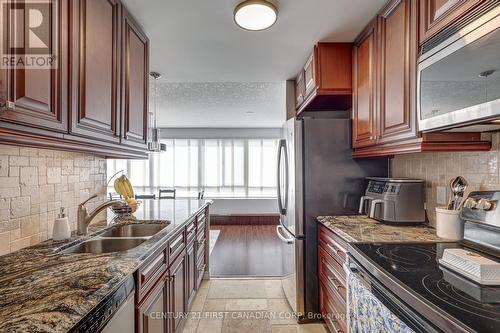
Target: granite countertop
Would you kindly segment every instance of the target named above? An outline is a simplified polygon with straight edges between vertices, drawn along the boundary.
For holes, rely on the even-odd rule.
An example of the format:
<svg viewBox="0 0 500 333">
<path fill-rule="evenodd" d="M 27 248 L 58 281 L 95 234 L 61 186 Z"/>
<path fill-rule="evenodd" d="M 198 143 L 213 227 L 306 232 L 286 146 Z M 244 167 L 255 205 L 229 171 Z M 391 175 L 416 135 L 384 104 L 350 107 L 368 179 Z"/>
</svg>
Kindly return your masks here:
<svg viewBox="0 0 500 333">
<path fill-rule="evenodd" d="M 400 226 L 384 224 L 362 215 L 354 215 L 352 216 L 320 216 L 316 219 L 322 224 L 336 233 L 347 242 L 435 242 L 444 241 L 444 239 L 440 238 L 435 234 L 435 230 L 427 225 L 409 226 Z"/>
<path fill-rule="evenodd" d="M 132 274 L 136 271 L 145 258 L 153 252 L 177 231 L 185 225 L 189 218 L 212 202 L 204 200 L 144 200 L 133 217 L 117 218 L 108 210 L 108 219 L 91 225 L 87 236 L 73 236 L 70 240 L 60 241 L 49 240 L 34 246 L 0 257 L 0 332 L 66 332 L 82 319 L 109 294 L 114 291 Z M 165 223 L 168 220 L 169 226 L 137 247 L 125 252 L 105 254 L 64 254 L 57 252 L 85 239 L 95 237 L 112 226 L 135 223 Z"/>
</svg>

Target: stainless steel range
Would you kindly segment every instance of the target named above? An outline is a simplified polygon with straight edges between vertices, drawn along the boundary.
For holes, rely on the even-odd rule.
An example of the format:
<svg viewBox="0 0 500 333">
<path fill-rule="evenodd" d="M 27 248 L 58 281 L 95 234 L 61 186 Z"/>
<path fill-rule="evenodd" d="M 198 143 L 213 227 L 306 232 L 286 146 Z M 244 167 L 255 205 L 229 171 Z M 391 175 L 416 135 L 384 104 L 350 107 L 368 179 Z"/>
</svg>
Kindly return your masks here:
<svg viewBox="0 0 500 333">
<path fill-rule="evenodd" d="M 457 242 L 427 243 L 355 243 L 349 245 L 350 256 L 349 297 L 350 307 L 349 312 L 351 332 L 373 332 L 392 331 L 398 326 L 398 332 L 454 332 L 496 333 L 500 331 L 500 280 L 494 280 L 500 273 L 500 221 L 498 220 L 500 191 L 496 192 L 475 192 L 470 195 L 468 202 L 461 215 L 465 221 L 465 237 L 463 241 Z M 489 282 L 487 285 L 479 283 L 470 274 L 479 274 L 487 271 L 489 276 L 482 276 Z M 448 260 L 453 256 L 461 260 Z M 444 260 L 449 262 L 443 266 Z M 363 306 L 370 303 L 370 307 Z"/>
</svg>

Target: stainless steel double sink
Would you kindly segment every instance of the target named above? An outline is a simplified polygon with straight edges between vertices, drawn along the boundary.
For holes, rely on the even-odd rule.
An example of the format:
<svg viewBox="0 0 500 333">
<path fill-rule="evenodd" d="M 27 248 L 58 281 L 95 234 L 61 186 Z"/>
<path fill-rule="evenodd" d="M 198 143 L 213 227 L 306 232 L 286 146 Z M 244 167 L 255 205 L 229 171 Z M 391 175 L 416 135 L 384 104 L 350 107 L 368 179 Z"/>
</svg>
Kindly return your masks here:
<svg viewBox="0 0 500 333">
<path fill-rule="evenodd" d="M 135 248 L 168 226 L 169 223 L 162 223 L 160 224 L 131 224 L 112 227 L 96 237 L 62 250 L 59 252 L 68 254 L 73 253 L 84 253 L 101 254 L 119 252 L 123 252 Z"/>
</svg>

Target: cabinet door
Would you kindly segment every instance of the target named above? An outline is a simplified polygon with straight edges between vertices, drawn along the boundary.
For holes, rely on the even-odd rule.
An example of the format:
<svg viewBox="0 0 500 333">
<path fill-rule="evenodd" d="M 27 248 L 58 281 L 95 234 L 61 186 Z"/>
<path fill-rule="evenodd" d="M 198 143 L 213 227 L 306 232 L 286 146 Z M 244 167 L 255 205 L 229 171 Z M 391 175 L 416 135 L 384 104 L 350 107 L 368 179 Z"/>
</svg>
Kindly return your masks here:
<svg viewBox="0 0 500 333">
<path fill-rule="evenodd" d="M 122 62 L 123 66 L 122 73 L 122 122 L 123 126 L 122 133 L 123 138 L 122 142 L 128 145 L 144 148 L 146 147 L 147 135 L 148 96 L 149 56 L 149 40 L 124 7 L 123 9 L 122 32 Z"/>
<path fill-rule="evenodd" d="M 196 268 L 197 270 L 196 263 L 196 256 L 194 242 L 192 242 L 187 248 L 186 254 L 187 274 L 186 280 L 187 288 L 187 309 L 189 309 L 191 304 L 195 297 L 196 291 Z"/>
<path fill-rule="evenodd" d="M 316 58 L 315 54 L 316 50 L 316 46 L 307 61 L 304 67 L 304 72 L 305 94 L 305 98 L 309 97 L 314 91 L 315 90 L 317 85 L 316 82 Z"/>
<path fill-rule="evenodd" d="M 469 11 L 469 10 L 485 1 L 486 0 L 420 0 L 420 44 L 451 24 Z"/>
<path fill-rule="evenodd" d="M 376 144 L 377 126 L 375 99 L 376 55 L 376 22 L 373 22 L 363 33 L 356 42 L 354 48 L 354 83 L 353 106 L 353 147 L 357 148 Z"/>
<path fill-rule="evenodd" d="M 196 288 L 198 289 L 201 284 L 203 280 L 206 266 L 205 261 L 205 253 L 206 241 L 203 237 L 203 240 L 198 240 L 197 242 L 196 253 L 196 259 L 197 263 L 196 264 Z"/>
<path fill-rule="evenodd" d="M 296 105 L 296 109 L 297 109 L 301 106 L 304 101 L 305 97 L 305 90 L 304 73 L 302 70 L 297 77 L 295 81 L 295 87 Z"/>
<path fill-rule="evenodd" d="M 170 328 L 171 332 L 177 332 L 179 326 L 182 322 L 182 315 L 187 311 L 186 300 L 187 299 L 186 294 L 186 258 L 185 254 L 181 254 L 171 266 L 170 270 L 169 289 L 169 312 L 171 315 Z"/>
<path fill-rule="evenodd" d="M 1 24 L 1 33 L 4 39 L 4 47 L 2 51 L 13 61 L 0 74 L 2 83 L 0 100 L 9 101 L 10 108 L 5 108 L 0 115 L 0 120 L 33 128 L 47 129 L 58 132 L 67 132 L 67 127 L 68 46 L 68 0 L 63 0 L 49 3 L 27 1 L 4 2 L 4 20 Z M 39 19 L 40 25 L 34 28 L 29 26 L 29 22 L 37 22 Z"/>
<path fill-rule="evenodd" d="M 167 313 L 166 308 L 168 297 L 168 292 L 167 285 L 162 281 L 159 282 L 157 286 L 137 308 L 137 313 L 136 317 L 138 322 L 136 323 L 137 331 L 140 333 L 163 333 L 167 332 L 167 321 L 163 314 Z"/>
<path fill-rule="evenodd" d="M 117 143 L 120 141 L 117 95 L 118 91 L 119 65 L 118 61 L 119 39 L 119 3 L 115 0 L 78 0 L 73 3 L 72 14 L 73 57 L 72 74 L 73 82 L 71 124 L 70 133 L 81 135 Z"/>
<path fill-rule="evenodd" d="M 379 91 L 380 113 L 380 135 L 378 139 L 379 144 L 397 140 L 417 137 L 416 124 L 416 95 L 417 31 L 417 10 L 415 1 L 407 0 L 394 0 L 388 4 L 379 17 L 379 37 L 380 87 Z"/>
</svg>

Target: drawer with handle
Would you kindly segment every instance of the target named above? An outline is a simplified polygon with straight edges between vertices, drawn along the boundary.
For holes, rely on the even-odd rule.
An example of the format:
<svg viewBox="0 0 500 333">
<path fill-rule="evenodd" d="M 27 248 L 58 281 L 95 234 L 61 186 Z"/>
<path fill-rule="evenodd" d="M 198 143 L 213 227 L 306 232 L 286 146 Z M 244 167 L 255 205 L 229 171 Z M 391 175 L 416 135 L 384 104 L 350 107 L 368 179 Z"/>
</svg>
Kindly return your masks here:
<svg viewBox="0 0 500 333">
<path fill-rule="evenodd" d="M 186 229 L 186 234 L 187 244 L 190 244 L 196 237 L 196 226 L 194 218 L 192 221 L 187 224 Z"/>
<path fill-rule="evenodd" d="M 154 285 L 157 281 L 164 273 L 168 267 L 168 258 L 164 247 L 162 250 L 149 257 L 137 271 L 136 274 L 138 297 L 140 300 L 146 294 L 150 287 Z"/>
<path fill-rule="evenodd" d="M 323 248 L 319 247 L 318 259 L 319 265 L 319 276 L 325 285 L 340 295 L 345 303 L 347 296 L 347 291 L 345 279 L 346 279 L 346 274 L 342 267 L 332 258 L 329 255 Z"/>
<path fill-rule="evenodd" d="M 318 231 L 319 245 L 325 249 L 341 266 L 346 262 L 347 258 L 347 243 L 338 236 L 328 229 L 322 225 L 320 225 Z"/>
<path fill-rule="evenodd" d="M 206 219 L 205 217 L 204 217 L 203 219 L 199 220 L 197 220 L 197 232 L 198 238 L 202 238 L 201 237 L 205 238 Z"/>
<path fill-rule="evenodd" d="M 346 304 L 341 301 L 332 294 L 328 287 L 327 287 L 320 281 L 320 311 L 324 317 L 325 321 L 332 332 L 339 333 L 347 333 L 347 319 L 346 315 L 347 311 Z"/>
<path fill-rule="evenodd" d="M 185 228 L 178 233 L 178 234 L 171 238 L 171 239 L 168 243 L 167 249 L 170 262 L 173 262 L 176 258 L 184 249 L 186 244 L 185 237 Z"/>
</svg>

